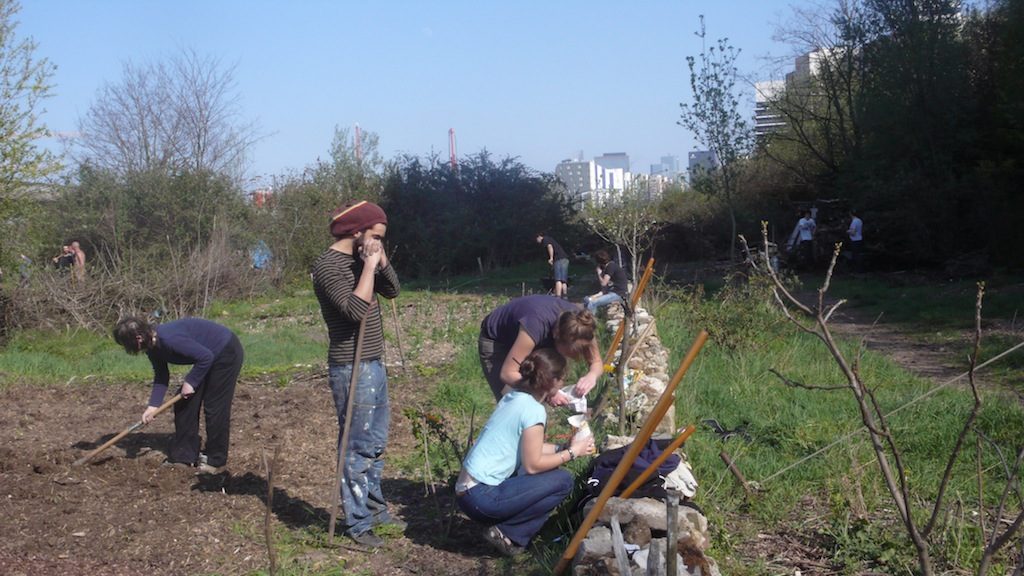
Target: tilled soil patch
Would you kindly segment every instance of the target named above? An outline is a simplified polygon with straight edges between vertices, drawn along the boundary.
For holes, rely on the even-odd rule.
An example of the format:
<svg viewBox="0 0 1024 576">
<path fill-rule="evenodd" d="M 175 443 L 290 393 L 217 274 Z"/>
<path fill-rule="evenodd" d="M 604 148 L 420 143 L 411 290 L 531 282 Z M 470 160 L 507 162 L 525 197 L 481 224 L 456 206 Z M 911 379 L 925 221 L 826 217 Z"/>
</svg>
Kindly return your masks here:
<svg viewBox="0 0 1024 576">
<path fill-rule="evenodd" d="M 339 534 L 334 548 L 324 546 L 335 469 L 337 422 L 329 389 L 323 377 L 301 378 L 285 388 L 252 381 L 240 381 L 233 406 L 230 476 L 196 477 L 191 470 L 162 466 L 173 423 L 166 414 L 145 429 L 129 436 L 86 466 L 72 467 L 72 462 L 139 418 L 149 390 L 141 385 L 15 386 L 0 391 L 0 555 L 0 574 L 118 575 L 127 574 L 242 574 L 268 568 L 268 558 L 263 533 L 267 482 L 262 459 L 271 457 L 275 443 L 283 442 L 274 483 L 273 528 L 282 562 L 296 562 L 314 571 L 344 565 L 346 571 L 374 574 L 488 574 L 508 569 L 482 544 L 476 526 L 457 516 L 450 537 L 444 537 L 450 500 L 425 496 L 422 480 L 401 477 L 394 468 L 385 468 L 385 492 L 397 514 L 410 523 L 404 536 L 388 535 L 383 549 L 366 551 Z M 392 454 L 414 449 L 415 441 L 401 408 L 422 400 L 423 385 L 392 378 Z M 515 573 L 530 571 L 525 565 Z"/>
</svg>

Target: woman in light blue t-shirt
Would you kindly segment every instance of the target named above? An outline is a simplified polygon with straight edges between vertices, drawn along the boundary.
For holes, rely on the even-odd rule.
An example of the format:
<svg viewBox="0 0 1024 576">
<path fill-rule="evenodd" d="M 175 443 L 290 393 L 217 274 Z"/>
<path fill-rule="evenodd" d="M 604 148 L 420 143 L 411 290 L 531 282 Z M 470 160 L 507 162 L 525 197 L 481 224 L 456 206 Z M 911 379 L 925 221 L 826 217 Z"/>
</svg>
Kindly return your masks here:
<svg viewBox="0 0 1024 576">
<path fill-rule="evenodd" d="M 561 388 L 566 372 L 566 359 L 554 349 L 536 349 L 526 357 L 519 367 L 522 378 L 509 393 L 502 397 L 463 464 L 456 486 L 457 501 L 461 509 L 472 519 L 489 526 L 484 538 L 502 553 L 511 556 L 522 552 L 542 526 L 550 513 L 571 491 L 573 479 L 571 473 L 559 467 L 579 456 L 594 452 L 594 437 L 576 435 L 564 449 L 543 441 L 547 415 L 543 403 Z"/>
</svg>

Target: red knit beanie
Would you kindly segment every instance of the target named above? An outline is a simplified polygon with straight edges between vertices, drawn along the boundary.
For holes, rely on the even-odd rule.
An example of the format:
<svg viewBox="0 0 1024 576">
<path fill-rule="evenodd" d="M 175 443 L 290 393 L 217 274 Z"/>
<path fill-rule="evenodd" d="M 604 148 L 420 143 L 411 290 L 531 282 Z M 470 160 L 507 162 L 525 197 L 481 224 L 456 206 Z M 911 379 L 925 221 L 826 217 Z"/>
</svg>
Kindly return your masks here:
<svg viewBox="0 0 1024 576">
<path fill-rule="evenodd" d="M 368 229 L 377 224 L 387 224 L 387 217 L 384 211 L 376 204 L 366 201 L 361 201 L 356 203 L 348 204 L 336 210 L 332 215 L 330 229 L 332 236 L 339 239 Z"/>
</svg>

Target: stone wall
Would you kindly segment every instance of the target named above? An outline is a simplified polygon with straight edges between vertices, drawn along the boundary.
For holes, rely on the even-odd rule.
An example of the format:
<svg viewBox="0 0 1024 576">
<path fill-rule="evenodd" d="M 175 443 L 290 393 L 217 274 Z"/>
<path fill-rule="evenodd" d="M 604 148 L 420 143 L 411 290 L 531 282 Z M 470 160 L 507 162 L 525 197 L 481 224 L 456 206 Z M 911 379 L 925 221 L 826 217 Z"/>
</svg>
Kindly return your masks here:
<svg viewBox="0 0 1024 576">
<path fill-rule="evenodd" d="M 624 499 L 613 497 L 607 501 L 597 521 L 581 544 L 574 561 L 573 573 L 578 576 L 612 575 L 623 576 L 614 556 L 612 518 L 619 524 L 622 536 L 622 546 L 630 558 L 630 576 L 649 574 L 665 574 L 667 538 L 670 533 L 675 535 L 677 550 L 677 575 L 682 576 L 706 576 L 720 574 L 715 561 L 704 554 L 710 543 L 707 519 L 696 507 L 688 504 L 696 493 L 697 483 L 690 470 L 685 454 L 681 454 L 682 460 L 678 469 L 667 477 L 666 486 L 670 494 L 681 499 L 674 531 L 669 531 L 667 503 L 649 498 Z M 627 330 L 630 334 L 625 347 L 627 395 L 626 412 L 627 420 L 638 426 L 644 422 L 670 383 L 669 353 L 658 337 L 655 319 L 644 309 L 638 308 L 634 316 L 635 329 Z M 675 410 L 671 408 L 655 429 L 654 437 L 674 437 L 676 433 Z M 608 313 L 607 327 L 613 333 L 624 319 L 621 306 L 611 306 Z M 631 443 L 633 438 L 609 436 L 601 449 L 606 450 Z M 617 422 L 618 409 L 608 406 L 602 416 L 610 429 Z M 652 550 L 658 552 L 657 560 L 660 571 L 647 566 Z M 595 500 L 588 504 L 587 512 L 595 504 Z"/>
</svg>

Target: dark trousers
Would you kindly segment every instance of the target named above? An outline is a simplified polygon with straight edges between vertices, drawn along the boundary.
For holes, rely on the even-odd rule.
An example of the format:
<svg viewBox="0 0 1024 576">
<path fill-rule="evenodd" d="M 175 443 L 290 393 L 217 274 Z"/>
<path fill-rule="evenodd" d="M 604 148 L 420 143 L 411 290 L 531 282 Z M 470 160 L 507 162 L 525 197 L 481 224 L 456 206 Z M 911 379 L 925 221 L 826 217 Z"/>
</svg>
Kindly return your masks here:
<svg viewBox="0 0 1024 576">
<path fill-rule="evenodd" d="M 175 421 L 175 433 L 171 444 L 170 457 L 171 461 L 192 464 L 197 463 L 200 451 L 199 418 L 201 407 L 205 416 L 206 436 L 205 452 L 210 466 L 218 467 L 225 465 L 228 457 L 231 407 L 236 383 L 244 358 L 244 353 L 238 338 L 233 336 L 231 340 L 216 358 L 204 381 L 189 399 L 180 401 L 174 405 Z"/>
<path fill-rule="evenodd" d="M 501 368 L 510 351 L 510 347 L 484 336 L 484 327 L 486 317 L 481 326 L 481 333 L 478 339 L 478 352 L 482 370 L 496 400 L 500 400 L 502 396 L 502 391 L 505 385 L 500 378 Z"/>
<path fill-rule="evenodd" d="M 469 518 L 489 526 L 496 525 L 502 533 L 517 545 L 525 547 L 546 522 L 550 513 L 570 494 L 573 484 L 573 475 L 565 469 L 557 468 L 540 473 L 516 475 L 507 479 L 497 486 L 478 484 L 457 498 L 457 504 Z"/>
</svg>

